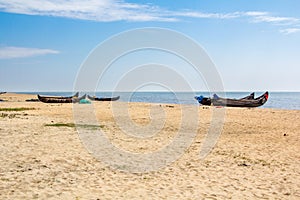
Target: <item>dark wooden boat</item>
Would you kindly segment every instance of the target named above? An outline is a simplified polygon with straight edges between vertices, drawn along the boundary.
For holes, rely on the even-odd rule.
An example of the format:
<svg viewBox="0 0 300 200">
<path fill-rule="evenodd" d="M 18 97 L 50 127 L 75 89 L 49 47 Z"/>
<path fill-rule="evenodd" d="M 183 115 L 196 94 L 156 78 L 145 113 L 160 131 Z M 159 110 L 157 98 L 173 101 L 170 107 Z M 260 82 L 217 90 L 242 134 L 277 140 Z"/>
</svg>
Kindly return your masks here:
<svg viewBox="0 0 300 200">
<path fill-rule="evenodd" d="M 115 101 L 119 99 L 120 97 L 121 96 L 111 97 L 104 97 L 102 98 L 94 97 L 87 95 L 88 99 L 92 100 L 93 101 Z"/>
<path fill-rule="evenodd" d="M 212 99 L 210 97 L 196 96 L 195 98 L 200 104 L 210 106 L 212 103 Z M 239 99 L 240 100 L 249 100 L 254 99 L 254 92 L 249 95 Z"/>
<path fill-rule="evenodd" d="M 67 97 L 59 96 L 42 96 L 47 98 L 62 99 L 67 99 L 78 98 L 79 96 L 79 92 L 76 93 L 72 96 Z"/>
<path fill-rule="evenodd" d="M 249 95 L 240 99 L 240 100 L 247 99 L 254 99 L 255 92 L 254 94 L 254 92 Z"/>
<path fill-rule="evenodd" d="M 80 101 L 81 100 L 86 98 L 86 94 L 81 97 L 74 96 L 70 97 L 56 97 L 58 98 L 53 97 L 43 96 L 37 95 L 39 100 L 40 101 L 46 103 L 76 103 Z"/>
<path fill-rule="evenodd" d="M 212 101 L 212 105 L 217 106 L 237 107 L 257 107 L 261 106 L 267 102 L 269 96 L 268 92 L 265 92 L 264 94 L 254 99 L 236 99 L 222 98 L 214 94 Z"/>
<path fill-rule="evenodd" d="M 7 93 L 5 92 L 0 92 L 0 95 L 3 94 Z"/>
</svg>

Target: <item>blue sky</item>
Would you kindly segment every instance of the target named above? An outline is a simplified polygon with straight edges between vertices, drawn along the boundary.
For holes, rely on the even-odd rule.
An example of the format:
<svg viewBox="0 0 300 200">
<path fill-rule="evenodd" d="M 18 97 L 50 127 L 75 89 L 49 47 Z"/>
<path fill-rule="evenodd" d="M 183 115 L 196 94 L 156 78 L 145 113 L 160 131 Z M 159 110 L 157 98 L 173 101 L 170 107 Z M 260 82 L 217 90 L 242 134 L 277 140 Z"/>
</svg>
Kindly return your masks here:
<svg viewBox="0 0 300 200">
<path fill-rule="evenodd" d="M 261 0 L 245 1 L 239 0 L 223 1 L 219 0 L 209 1 L 205 0 L 189 1 L 175 0 L 155 1 L 89 0 L 73 1 L 47 0 L 43 1 L 25 0 L 0 0 L 0 91 L 61 91 L 72 90 L 76 75 L 83 61 L 96 46 L 108 38 L 123 31 L 137 28 L 150 27 L 157 27 L 171 29 L 184 34 L 193 39 L 203 47 L 215 64 L 222 78 L 225 90 L 234 91 L 300 91 L 300 82 L 298 78 L 300 70 L 300 2 L 296 0 Z M 178 64 L 175 68 L 183 67 Z M 199 85 L 199 89 L 206 89 Z M 191 79 L 195 78 L 191 75 Z"/>
</svg>

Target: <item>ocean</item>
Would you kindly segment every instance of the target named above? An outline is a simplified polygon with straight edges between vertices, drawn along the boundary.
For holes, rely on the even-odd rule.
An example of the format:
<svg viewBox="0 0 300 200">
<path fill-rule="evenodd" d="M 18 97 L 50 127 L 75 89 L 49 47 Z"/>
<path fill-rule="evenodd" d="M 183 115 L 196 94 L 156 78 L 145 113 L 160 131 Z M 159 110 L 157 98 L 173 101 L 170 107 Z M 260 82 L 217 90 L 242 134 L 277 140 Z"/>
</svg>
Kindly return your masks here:
<svg viewBox="0 0 300 200">
<path fill-rule="evenodd" d="M 113 93 L 109 92 L 96 92 L 96 97 L 100 97 L 121 96 L 119 101 L 128 102 L 141 102 L 156 103 L 169 104 L 167 103 L 174 104 L 181 104 L 198 105 L 198 102 L 194 98 L 195 95 L 201 95 L 206 97 L 213 96 L 208 92 L 198 92 L 194 93 L 188 92 L 179 92 L 175 93 L 169 92 L 137 92 L 133 93 L 129 92 L 117 92 Z M 279 109 L 296 110 L 300 110 L 300 92 L 269 92 L 269 98 L 267 102 L 262 106 L 258 108 L 272 108 Z M 48 95 L 59 96 L 71 96 L 73 92 L 18 92 L 20 93 Z M 226 96 L 226 97 L 231 98 L 240 98 L 248 95 L 252 92 L 226 92 Z M 255 92 L 255 97 L 258 97 L 265 92 Z M 223 98 L 225 95 L 224 93 L 222 94 L 217 94 Z M 88 93 L 93 96 L 95 93 Z"/>
</svg>

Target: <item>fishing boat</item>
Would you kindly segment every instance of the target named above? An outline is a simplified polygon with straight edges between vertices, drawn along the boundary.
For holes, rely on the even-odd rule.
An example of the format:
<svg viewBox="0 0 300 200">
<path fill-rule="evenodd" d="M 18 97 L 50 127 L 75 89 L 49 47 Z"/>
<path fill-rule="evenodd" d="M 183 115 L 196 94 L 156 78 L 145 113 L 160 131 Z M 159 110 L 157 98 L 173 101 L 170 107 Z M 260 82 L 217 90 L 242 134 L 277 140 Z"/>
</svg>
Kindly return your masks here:
<svg viewBox="0 0 300 200">
<path fill-rule="evenodd" d="M 98 97 L 94 97 L 87 95 L 88 99 L 92 100 L 93 101 L 115 101 L 119 99 L 120 97 L 121 96 L 111 97 L 104 97 L 100 98 Z"/>
<path fill-rule="evenodd" d="M 266 92 L 264 94 L 256 98 L 251 98 L 252 94 L 250 95 L 246 98 L 246 97 L 239 99 L 222 98 L 215 94 L 214 94 L 212 99 L 210 99 L 210 105 L 217 106 L 236 107 L 258 107 L 264 105 L 267 101 L 270 93 Z M 200 99 L 200 97 L 199 100 L 197 99 L 201 104 Z M 207 105 L 208 103 L 207 104 L 203 104 L 203 105 Z M 205 101 L 204 103 L 206 103 Z"/>
<path fill-rule="evenodd" d="M 219 106 L 236 107 L 258 107 L 264 105 L 267 101 L 269 96 L 268 92 L 265 92 L 264 94 L 254 99 L 237 99 L 221 98 L 215 94 L 212 100 L 212 104 L 215 106 Z"/>
<path fill-rule="evenodd" d="M 0 92 L 0 95 L 3 94 L 7 93 L 5 92 Z"/>
<path fill-rule="evenodd" d="M 41 97 L 45 97 L 49 99 L 51 98 L 56 99 L 67 99 L 78 98 L 79 96 L 79 92 L 75 93 L 74 95 L 66 97 L 62 96 L 39 96 Z"/>
<path fill-rule="evenodd" d="M 75 95 L 71 97 L 56 97 L 50 96 L 52 97 L 47 96 L 43 96 L 37 95 L 37 96 L 39 100 L 40 101 L 46 103 L 76 103 L 80 101 L 81 100 L 86 98 L 86 94 L 81 97 L 78 97 L 78 95 Z"/>
<path fill-rule="evenodd" d="M 195 97 L 195 98 L 200 104 L 210 106 L 212 103 L 212 99 L 210 97 L 196 96 Z M 239 99 L 240 100 L 249 100 L 254 99 L 255 92 L 254 94 L 254 92 L 249 95 Z"/>
</svg>

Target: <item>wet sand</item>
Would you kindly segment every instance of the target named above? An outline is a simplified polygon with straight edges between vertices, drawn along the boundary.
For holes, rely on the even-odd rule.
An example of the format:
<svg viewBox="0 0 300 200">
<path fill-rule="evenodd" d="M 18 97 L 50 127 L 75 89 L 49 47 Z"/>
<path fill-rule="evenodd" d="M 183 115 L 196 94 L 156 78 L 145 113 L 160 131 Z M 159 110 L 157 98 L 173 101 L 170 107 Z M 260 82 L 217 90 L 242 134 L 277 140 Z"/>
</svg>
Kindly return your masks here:
<svg viewBox="0 0 300 200">
<path fill-rule="evenodd" d="M 71 127 L 74 122 L 72 104 L 47 104 L 40 102 L 25 102 L 26 99 L 36 98 L 36 96 L 7 93 L 0 95 L 0 99 L 8 100 L 0 103 L 0 199 L 300 199 L 300 111 L 291 110 L 227 108 L 222 133 L 213 151 L 203 160 L 199 159 L 199 154 L 205 137 L 211 123 L 212 107 L 196 107 L 199 117 L 196 135 L 191 144 L 176 161 L 159 170 L 143 173 L 133 173 L 125 169 L 118 170 L 95 158 L 85 148 L 75 127 Z M 122 102 L 93 102 L 99 124 L 107 136 L 118 148 L 139 154 L 155 151 L 169 144 L 178 132 L 181 126 L 181 115 L 182 111 L 180 105 L 163 104 L 129 103 L 130 120 L 125 113 L 116 112 L 112 115 L 112 104 L 119 108 L 127 105 Z M 149 108 L 161 108 L 165 114 L 165 120 L 164 125 L 158 133 L 146 139 L 138 139 L 131 135 L 126 134 L 117 124 L 127 124 L 129 120 L 141 127 L 146 127 L 155 119 L 155 115 L 149 114 Z M 30 108 L 27 110 L 12 111 L 5 108 Z M 161 124 L 159 120 L 152 124 L 153 128 Z M 63 126 L 47 126 L 53 124 L 63 124 Z M 195 109 L 185 105 L 183 109 Z M 186 132 L 192 131 L 187 125 Z M 88 105 L 77 105 L 83 108 Z"/>
</svg>

